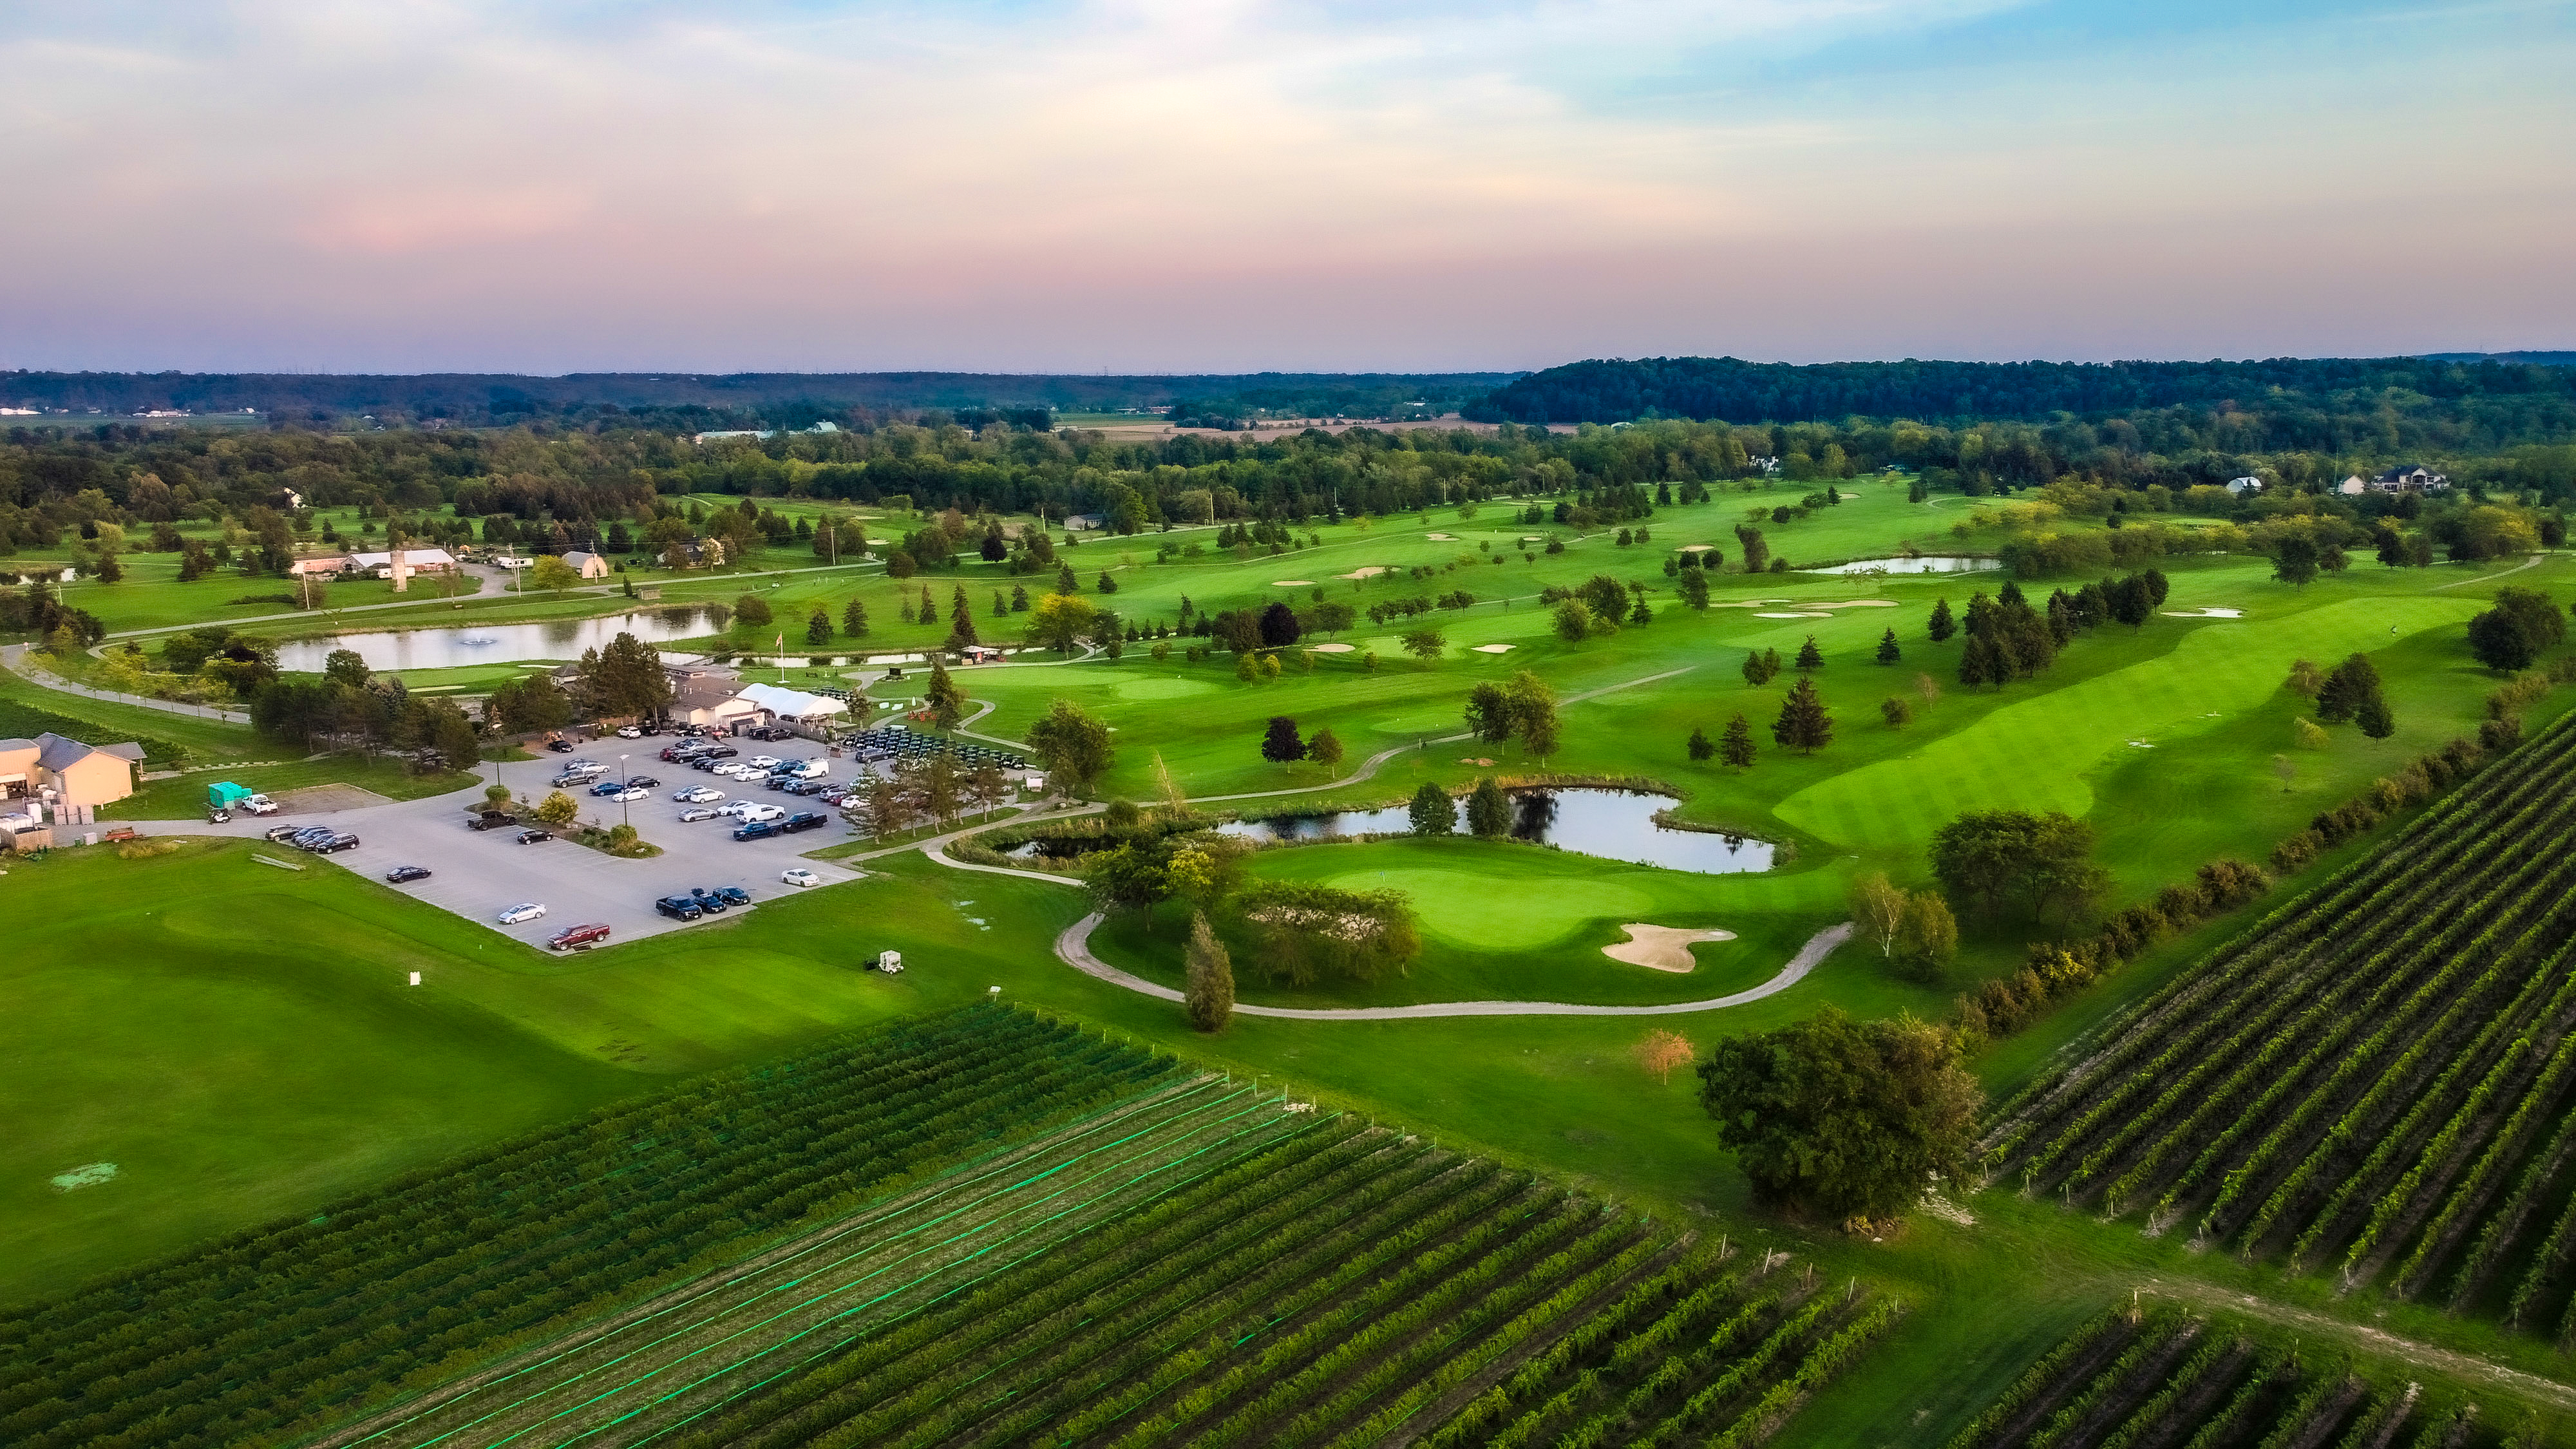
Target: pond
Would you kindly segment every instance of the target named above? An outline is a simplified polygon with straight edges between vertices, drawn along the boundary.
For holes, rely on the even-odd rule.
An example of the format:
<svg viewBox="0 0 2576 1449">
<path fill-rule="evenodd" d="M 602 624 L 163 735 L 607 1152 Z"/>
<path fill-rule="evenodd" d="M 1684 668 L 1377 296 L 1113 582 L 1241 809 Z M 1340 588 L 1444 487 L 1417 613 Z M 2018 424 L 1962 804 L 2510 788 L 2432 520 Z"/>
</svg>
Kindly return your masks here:
<svg viewBox="0 0 2576 1449">
<path fill-rule="evenodd" d="M 291 642 L 279 645 L 279 668 L 289 672 L 320 672 L 329 653 L 344 647 L 358 652 L 372 670 L 385 671 L 429 669 L 532 660 L 572 660 L 626 632 L 652 645 L 724 631 L 730 610 L 722 605 L 676 605 L 596 618 L 354 633 L 342 636 Z"/>
<path fill-rule="evenodd" d="M 1921 556 L 1858 560 L 1834 566 L 1802 569 L 1797 572 L 1841 575 L 1950 573 L 1995 570 L 2003 567 L 2000 560 L 1986 557 L 1925 555 Z"/>
<path fill-rule="evenodd" d="M 1667 797 L 1639 792 L 1586 788 L 1512 790 L 1514 838 L 1598 857 L 1703 873 L 1741 873 L 1767 870 L 1773 865 L 1774 845 L 1768 841 L 1711 832 L 1673 829 L 1656 823 L 1652 816 L 1672 803 Z M 1346 835 L 1403 833 L 1410 829 L 1409 807 L 1400 805 L 1373 810 L 1285 816 L 1225 823 L 1217 827 L 1218 833 L 1265 841 L 1313 840 Z M 1021 859 L 1040 858 L 1050 842 L 1032 840 L 1003 853 Z M 1456 828 L 1465 831 L 1465 801 L 1460 800 Z"/>
</svg>

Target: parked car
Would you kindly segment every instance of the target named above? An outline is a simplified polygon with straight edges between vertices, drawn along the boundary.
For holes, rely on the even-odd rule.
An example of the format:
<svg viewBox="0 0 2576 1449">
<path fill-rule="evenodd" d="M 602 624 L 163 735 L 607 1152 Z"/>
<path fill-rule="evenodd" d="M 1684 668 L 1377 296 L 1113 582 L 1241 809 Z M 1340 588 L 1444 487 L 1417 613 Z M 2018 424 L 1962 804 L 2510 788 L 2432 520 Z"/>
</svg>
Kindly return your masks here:
<svg viewBox="0 0 2576 1449">
<path fill-rule="evenodd" d="M 272 843 L 286 843 L 309 827 L 287 824 L 270 828 L 265 834 L 265 839 Z"/>
<path fill-rule="evenodd" d="M 530 828 L 520 832 L 515 841 L 522 845 L 547 841 L 554 838 L 549 830 Z"/>
<path fill-rule="evenodd" d="M 628 778 L 626 783 L 629 788 L 651 789 L 658 788 L 661 783 L 657 778 L 641 775 Z"/>
<path fill-rule="evenodd" d="M 254 816 L 266 816 L 278 813 L 282 806 L 264 794 L 254 794 L 236 803 L 238 807 L 247 811 Z"/>
<path fill-rule="evenodd" d="M 415 865 L 404 865 L 387 872 L 384 878 L 387 882 L 399 884 L 430 878 L 433 872 L 426 868 Z"/>
<path fill-rule="evenodd" d="M 644 732 L 640 727 L 633 725 L 619 727 L 615 732 L 617 737 L 627 739 L 641 738 Z"/>
<path fill-rule="evenodd" d="M 727 813 L 714 807 L 701 805 L 685 809 L 678 815 L 679 823 L 691 823 L 720 818 L 728 818 Z"/>
<path fill-rule="evenodd" d="M 589 787 L 597 780 L 597 774 L 590 772 L 567 771 L 558 774 L 550 779 L 551 786 L 556 789 L 577 789 Z"/>
<path fill-rule="evenodd" d="M 778 787 L 785 793 L 797 796 L 810 796 L 822 794 L 824 787 L 815 781 L 791 778 L 781 782 Z"/>
<path fill-rule="evenodd" d="M 620 781 L 606 780 L 593 785 L 588 789 L 591 795 L 599 797 L 613 797 L 626 788 Z"/>
<path fill-rule="evenodd" d="M 818 874 L 809 869 L 798 867 L 791 867 L 782 872 L 781 879 L 783 883 L 800 888 L 819 885 L 822 881 Z"/>
<path fill-rule="evenodd" d="M 721 913 L 727 909 L 729 904 L 720 893 L 701 888 L 693 888 L 690 893 L 691 899 L 707 914 Z"/>
<path fill-rule="evenodd" d="M 747 822 L 761 822 L 774 821 L 784 818 L 788 812 L 781 807 L 753 801 L 735 801 L 737 808 L 734 812 L 739 818 Z"/>
<path fill-rule="evenodd" d="M 220 807 L 211 807 L 208 812 L 208 822 L 216 824 L 229 823 L 232 818 L 230 810 Z"/>
<path fill-rule="evenodd" d="M 752 821 L 737 827 L 731 834 L 736 841 L 748 841 L 773 837 L 783 834 L 781 826 L 775 821 Z"/>
<path fill-rule="evenodd" d="M 726 798 L 725 792 L 709 786 L 702 785 L 685 788 L 675 793 L 672 797 L 676 802 L 695 804 L 709 803 Z"/>
<path fill-rule="evenodd" d="M 494 810 L 486 810 L 467 823 L 470 830 L 483 831 L 516 825 L 516 818 L 507 812 Z"/>
<path fill-rule="evenodd" d="M 750 765 L 765 770 L 774 768 L 782 763 L 779 759 L 764 754 L 751 756 L 744 762 Z"/>
<path fill-rule="evenodd" d="M 334 837 L 338 832 L 331 827 L 318 826 L 299 829 L 287 839 L 288 843 L 300 848 L 309 849 L 312 844 Z"/>
<path fill-rule="evenodd" d="M 595 944 L 607 940 L 611 933 L 611 927 L 604 923 L 589 923 L 566 928 L 549 939 L 546 945 L 555 950 L 586 949 Z"/>
<path fill-rule="evenodd" d="M 546 907 L 539 903 L 529 902 L 512 906 L 500 912 L 496 918 L 499 923 L 504 925 L 517 924 L 544 917 L 547 912 Z"/>
<path fill-rule="evenodd" d="M 739 757 L 740 751 L 731 745 L 716 744 L 707 753 L 711 758 L 720 759 Z"/>
<path fill-rule="evenodd" d="M 357 835 L 331 832 L 327 837 L 302 846 L 310 853 L 319 854 L 336 853 L 358 847 L 362 842 Z"/>
<path fill-rule="evenodd" d="M 574 747 L 570 741 L 558 739 L 547 742 L 546 748 L 551 752 L 564 753 L 569 753 Z"/>
<path fill-rule="evenodd" d="M 811 758 L 803 761 L 793 762 L 787 767 L 796 777 L 809 780 L 822 778 L 829 773 L 829 762 L 820 758 Z"/>
<path fill-rule="evenodd" d="M 703 912 L 691 897 L 674 895 L 655 900 L 655 909 L 663 915 L 686 921 L 695 921 L 701 919 Z"/>
<path fill-rule="evenodd" d="M 781 828 L 785 833 L 796 833 L 821 827 L 828 824 L 828 817 L 821 813 L 810 811 L 802 811 L 788 816 L 784 821 L 780 822 Z"/>
<path fill-rule="evenodd" d="M 647 789 L 629 787 L 622 789 L 615 794 L 609 797 L 612 801 L 627 802 L 648 799 L 650 793 Z"/>
<path fill-rule="evenodd" d="M 725 886 L 716 888 L 710 893 L 730 906 L 749 906 L 752 902 L 752 898 L 747 891 L 739 887 Z"/>
</svg>

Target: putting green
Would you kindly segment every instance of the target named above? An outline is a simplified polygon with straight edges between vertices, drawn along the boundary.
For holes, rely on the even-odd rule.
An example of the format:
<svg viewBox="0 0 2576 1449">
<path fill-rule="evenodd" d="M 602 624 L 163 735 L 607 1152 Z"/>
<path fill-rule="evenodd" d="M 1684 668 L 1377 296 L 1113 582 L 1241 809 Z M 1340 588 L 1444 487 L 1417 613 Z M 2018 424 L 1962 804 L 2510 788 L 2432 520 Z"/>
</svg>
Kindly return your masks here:
<svg viewBox="0 0 2576 1449">
<path fill-rule="evenodd" d="M 1216 692 L 1218 686 L 1209 680 L 1175 677 L 1156 677 L 1121 680 L 1116 684 L 1114 692 L 1119 699 L 1131 701 L 1152 701 L 1173 699 Z"/>
<path fill-rule="evenodd" d="M 1392 888 L 1409 894 L 1426 934 L 1469 949 L 1491 951 L 1516 951 L 1561 940 L 1592 921 L 1608 917 L 1630 920 L 1660 903 L 1653 894 L 1629 885 L 1598 879 L 1518 878 L 1504 888 L 1491 876 L 1441 869 L 1395 869 L 1348 872 L 1328 878 L 1327 885 L 1353 891 Z"/>
<path fill-rule="evenodd" d="M 1914 754 L 1865 766 L 1801 790 L 1779 803 L 1778 818 L 1840 845 L 1883 848 L 1925 841 L 1942 823 L 1969 809 L 2013 808 L 2087 814 L 2094 803 L 2085 775 L 2134 738 L 2168 748 L 2276 695 L 2292 662 L 2303 657 L 2325 665 L 2429 629 L 2458 626 L 2483 606 L 2479 600 L 2443 597 L 2344 600 L 2283 618 L 2213 623 L 2194 630 L 2166 655 L 1999 708 L 1969 728 L 1933 741 Z"/>
</svg>

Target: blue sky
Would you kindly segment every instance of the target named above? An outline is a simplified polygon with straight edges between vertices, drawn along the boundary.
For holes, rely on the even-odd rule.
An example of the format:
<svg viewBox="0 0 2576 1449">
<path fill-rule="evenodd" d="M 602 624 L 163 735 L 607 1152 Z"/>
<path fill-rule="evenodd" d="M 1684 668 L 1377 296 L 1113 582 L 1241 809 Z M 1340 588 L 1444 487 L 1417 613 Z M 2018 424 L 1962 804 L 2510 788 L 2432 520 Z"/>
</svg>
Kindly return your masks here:
<svg viewBox="0 0 2576 1449">
<path fill-rule="evenodd" d="M 1723 353 L 1762 358 L 2243 356 L 2576 346 L 2575 3 L 2215 4 L 2194 0 L 1579 0 L 1510 4 L 1133 0 L 983 5 L 267 1 L 200 5 L 19 5 L 0 18 L 0 366 L 495 370 L 950 367 L 1001 370 L 1533 367 L 1582 356 Z"/>
</svg>

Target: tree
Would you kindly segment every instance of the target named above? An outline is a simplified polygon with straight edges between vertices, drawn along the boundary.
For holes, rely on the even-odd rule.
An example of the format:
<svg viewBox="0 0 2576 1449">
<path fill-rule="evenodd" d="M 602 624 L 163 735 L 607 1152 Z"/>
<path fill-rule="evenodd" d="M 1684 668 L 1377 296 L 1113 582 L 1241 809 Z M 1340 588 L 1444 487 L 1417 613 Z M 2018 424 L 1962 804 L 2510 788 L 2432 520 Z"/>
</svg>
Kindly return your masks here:
<svg viewBox="0 0 2576 1449">
<path fill-rule="evenodd" d="M 2313 662 L 2304 659 L 2295 660 L 2285 681 L 2285 687 L 2311 701 L 2315 700 L 2324 688 L 2325 676 Z"/>
<path fill-rule="evenodd" d="M 1090 602 L 1075 594 L 1059 593 L 1042 597 L 1031 612 L 1026 630 L 1029 641 L 1068 655 L 1098 629 L 1099 613 Z"/>
<path fill-rule="evenodd" d="M 2009 681 L 2012 668 L 2000 654 L 1998 645 L 1986 635 L 1972 634 L 1963 648 L 1958 674 L 1961 685 L 1973 688 L 1982 684 L 2000 685 Z"/>
<path fill-rule="evenodd" d="M 1344 747 L 1328 727 L 1317 730 L 1306 742 L 1307 759 L 1330 770 L 1338 766 L 1345 757 Z"/>
<path fill-rule="evenodd" d="M 869 631 L 868 616 L 862 601 L 854 597 L 845 605 L 841 619 L 841 632 L 852 638 L 865 637 Z"/>
<path fill-rule="evenodd" d="M 1229 1023 L 1234 1004 L 1234 985 L 1229 953 L 1215 935 L 1204 910 L 1194 912 L 1186 957 L 1184 1001 L 1185 1013 L 1193 1029 L 1205 1033 L 1219 1032 Z"/>
<path fill-rule="evenodd" d="M 1734 1152 L 1761 1199 L 1829 1221 L 1893 1217 L 1916 1204 L 1937 1180 L 1955 1180 L 1966 1168 L 1979 1091 L 1960 1063 L 1960 1047 L 1950 1032 L 1909 1018 L 1856 1024 L 1836 1007 L 1816 1015 L 1776 1031 L 1723 1038 L 1699 1069 L 1702 1105 L 1718 1123 L 1720 1142 Z"/>
<path fill-rule="evenodd" d="M 1929 618 L 1927 629 L 1928 637 L 1934 642 L 1945 642 L 1957 632 L 1957 627 L 1945 596 L 1937 599 L 1935 607 Z"/>
<path fill-rule="evenodd" d="M 2107 587 L 2106 594 L 2112 617 L 2117 622 L 2130 627 L 2134 632 L 2150 618 L 2161 599 L 2161 592 L 2143 575 L 2133 575 Z"/>
<path fill-rule="evenodd" d="M 1770 550 L 1761 530 L 1746 524 L 1738 524 L 1734 531 L 1742 547 L 1744 571 L 1748 574 L 1757 574 L 1765 571 L 1768 565 Z"/>
<path fill-rule="evenodd" d="M 1883 959 L 1892 958 L 1907 904 L 1907 894 L 1892 884 L 1884 872 L 1871 872 L 1854 878 L 1847 892 L 1847 907 L 1852 915 L 1856 931 L 1881 951 Z"/>
<path fill-rule="evenodd" d="M 951 626 L 950 647 L 959 648 L 980 643 L 973 609 L 962 584 L 953 589 L 949 618 Z"/>
<path fill-rule="evenodd" d="M 2271 760 L 2271 768 L 2276 777 L 2283 781 L 2283 793 L 2289 793 L 2293 787 L 2298 771 L 2297 763 L 2285 755 L 2276 754 Z"/>
<path fill-rule="evenodd" d="M 1796 666 L 1802 673 L 1824 668 L 1824 660 L 1813 636 L 1807 636 L 1796 658 Z"/>
<path fill-rule="evenodd" d="M 1936 981 L 1944 974 L 1956 951 L 1958 936 L 1956 921 L 1946 901 L 1937 892 L 1926 891 L 1909 894 L 1898 931 L 1895 959 L 1907 974 L 1919 980 Z"/>
<path fill-rule="evenodd" d="M 2107 873 L 2092 861 L 2095 838 L 2093 827 L 2057 811 L 2042 814 L 2004 809 L 1967 812 L 1936 830 L 1930 851 L 1933 874 L 1953 899 L 1968 904 L 1980 916 L 1996 918 L 2007 904 L 2019 904 L 2035 916 L 2045 916 L 2053 907 L 2065 920 L 2086 906 L 2107 883 Z"/>
<path fill-rule="evenodd" d="M 1073 595 L 1079 592 L 1078 579 L 1069 563 L 1060 563 L 1053 592 L 1059 595 Z"/>
<path fill-rule="evenodd" d="M 1743 676 L 1750 685 L 1757 687 L 1765 685 L 1781 671 L 1781 663 L 1775 650 L 1749 651 L 1742 669 Z"/>
<path fill-rule="evenodd" d="M 1514 735 L 1530 755 L 1543 759 L 1555 752 L 1559 741 L 1559 718 L 1554 690 L 1531 671 L 1523 668 L 1504 686 L 1503 693 Z"/>
<path fill-rule="evenodd" d="M 1776 743 L 1809 753 L 1830 743 L 1833 735 L 1832 717 L 1808 677 L 1801 676 L 1792 686 L 1784 700 L 1779 716 L 1771 730 Z"/>
<path fill-rule="evenodd" d="M 1706 735 L 1704 729 L 1695 726 L 1686 743 L 1687 757 L 1695 763 L 1704 763 L 1715 756 L 1716 746 Z"/>
<path fill-rule="evenodd" d="M 735 601 L 732 612 L 732 622 L 735 626 L 756 628 L 770 624 L 774 617 L 772 608 L 767 601 L 754 594 L 744 594 Z"/>
<path fill-rule="evenodd" d="M 1594 616 L 1581 599 L 1565 599 L 1556 606 L 1553 616 L 1554 628 L 1559 637 L 1569 642 L 1579 642 L 1594 633 Z"/>
<path fill-rule="evenodd" d="M 1659 1083 L 1668 1084 L 1670 1071 L 1689 1064 L 1696 1057 L 1696 1049 L 1688 1038 L 1668 1029 L 1657 1028 L 1649 1030 L 1630 1051 L 1642 1070 L 1656 1075 Z"/>
<path fill-rule="evenodd" d="M 1915 682 L 1916 693 L 1922 700 L 1927 711 L 1938 704 L 1942 692 L 1937 681 L 1927 673 L 1918 673 Z"/>
<path fill-rule="evenodd" d="M 2290 534 L 2280 538 L 2276 546 L 2274 575 L 2278 580 L 2290 583 L 2302 591 L 2305 584 L 2314 580 L 2320 568 L 2320 553 L 2318 545 L 2313 538 L 2303 534 Z"/>
<path fill-rule="evenodd" d="M 1677 593 L 1682 602 L 1690 609 L 1704 611 L 1710 606 L 1710 592 L 1704 571 L 1697 567 L 1686 567 L 1679 571 L 1676 587 Z"/>
<path fill-rule="evenodd" d="M 1904 696 L 1896 695 L 1885 698 L 1880 706 L 1883 719 L 1890 729 L 1903 729 L 1913 721 L 1913 703 Z"/>
<path fill-rule="evenodd" d="M 1272 763 L 1290 763 L 1304 758 L 1307 751 L 1292 717 L 1276 716 L 1269 718 L 1261 748 L 1263 758 Z"/>
<path fill-rule="evenodd" d="M 1402 970 L 1421 949 L 1420 927 L 1406 895 L 1396 890 L 1353 891 L 1307 882 L 1258 881 L 1237 893 L 1232 902 L 1246 928 L 1256 934 L 1260 948 L 1256 960 L 1267 977 L 1303 987 L 1324 978 L 1369 982 Z"/>
<path fill-rule="evenodd" d="M 1443 788 L 1434 782 L 1426 781 L 1418 788 L 1409 804 L 1408 816 L 1411 833 L 1421 836 L 1446 836 L 1454 833 L 1456 811 L 1454 803 Z"/>
<path fill-rule="evenodd" d="M 1262 646 L 1275 648 L 1295 645 L 1302 635 L 1302 628 L 1293 609 L 1286 602 L 1274 601 L 1263 608 L 1258 616 L 1259 642 Z"/>
<path fill-rule="evenodd" d="M 2382 685 L 2375 668 L 2366 655 L 2356 652 L 2329 673 L 2316 699 L 2315 707 L 2317 718 L 2325 723 L 2340 723 L 2353 720 L 2366 701 L 2381 697 Z"/>
<path fill-rule="evenodd" d="M 809 616 L 805 633 L 805 639 L 809 646 L 818 646 L 828 643 L 833 636 L 833 627 L 827 610 L 818 603 Z"/>
<path fill-rule="evenodd" d="M 2383 697 L 2373 692 L 2356 710 L 2356 720 L 2363 734 L 2373 740 L 2389 738 L 2395 731 L 2395 721 Z"/>
<path fill-rule="evenodd" d="M 1107 726 L 1068 699 L 1054 699 L 1048 713 L 1030 727 L 1025 739 L 1055 785 L 1071 794 L 1083 792 L 1115 763 Z"/>
<path fill-rule="evenodd" d="M 1723 732 L 1720 750 L 1723 763 L 1732 768 L 1748 769 L 1756 762 L 1757 752 L 1747 717 L 1739 712 L 1733 716 Z"/>
<path fill-rule="evenodd" d="M 2490 609 L 2475 616 L 2468 625 L 2468 638 L 2476 658 L 2489 668 L 2508 673 L 2531 667 L 2548 650 L 2557 647 L 2565 637 L 2566 619 L 2548 597 L 2532 589 L 2508 586 L 2498 590 Z"/>
<path fill-rule="evenodd" d="M 672 693 L 670 679 L 657 651 L 628 632 L 621 631 L 607 645 L 585 654 L 578 667 L 578 684 L 582 705 L 593 718 L 646 718 L 668 707 Z"/>
<path fill-rule="evenodd" d="M 558 555 L 544 555 L 536 560 L 530 572 L 530 583 L 540 591 L 555 592 L 577 586 L 582 582 L 582 575 Z"/>
<path fill-rule="evenodd" d="M 573 798 L 559 789 L 549 794 L 533 811 L 535 818 L 545 824 L 559 828 L 570 824 L 576 819 L 579 806 Z"/>
<path fill-rule="evenodd" d="M 1124 909 L 1145 912 L 1146 929 L 1150 932 L 1152 907 L 1172 893 L 1165 857 L 1151 843 L 1139 842 L 1109 850 L 1095 851 L 1083 862 L 1082 875 L 1095 901 L 1105 910 Z"/>
<path fill-rule="evenodd" d="M 549 674 L 540 672 L 495 687 L 485 705 L 486 717 L 495 721 L 503 731 L 511 733 L 535 733 L 560 729 L 573 718 L 573 703 Z"/>
<path fill-rule="evenodd" d="M 944 657 L 935 653 L 931 657 L 932 671 L 923 700 L 933 713 L 933 723 L 940 729 L 955 729 L 964 717 L 966 701 L 962 692 L 945 666 Z"/>
<path fill-rule="evenodd" d="M 1466 820 L 1469 833 L 1479 839 L 1497 839 L 1508 835 L 1512 826 L 1513 810 L 1509 797 L 1494 779 L 1489 776 L 1481 779 L 1468 798 Z"/>
<path fill-rule="evenodd" d="M 353 650 L 343 648 L 333 650 L 326 656 L 324 674 L 330 682 L 354 688 L 364 688 L 373 673 L 360 654 Z"/>
<path fill-rule="evenodd" d="M 2327 749 L 2331 738 L 2326 730 L 2314 722 L 2304 718 L 2294 717 L 2292 721 L 2293 742 L 2301 748 L 2313 750 Z"/>
<path fill-rule="evenodd" d="M 1875 654 L 1875 662 L 1882 665 L 1892 665 L 1901 662 L 1901 651 L 1892 627 L 1884 632 Z"/>
<path fill-rule="evenodd" d="M 1471 691 L 1464 709 L 1464 722 L 1470 734 L 1480 743 L 1500 745 L 1512 738 L 1513 726 L 1509 703 L 1501 686 L 1489 682 L 1476 685 Z"/>
</svg>

